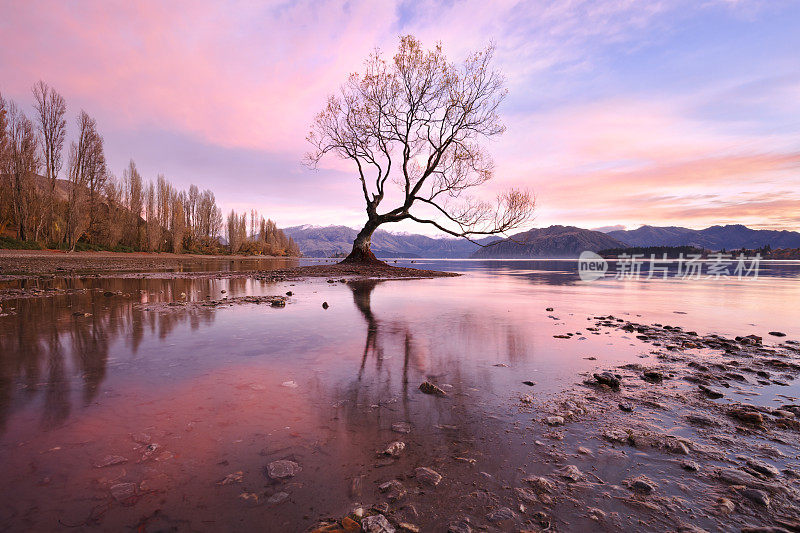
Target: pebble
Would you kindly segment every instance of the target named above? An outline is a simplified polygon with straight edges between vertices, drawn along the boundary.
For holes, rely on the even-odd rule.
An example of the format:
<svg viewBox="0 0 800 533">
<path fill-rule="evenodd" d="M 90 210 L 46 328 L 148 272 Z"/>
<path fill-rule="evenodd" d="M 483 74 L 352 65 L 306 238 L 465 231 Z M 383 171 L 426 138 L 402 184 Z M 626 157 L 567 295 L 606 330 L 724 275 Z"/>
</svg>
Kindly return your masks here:
<svg viewBox="0 0 800 533">
<path fill-rule="evenodd" d="M 118 501 L 123 501 L 136 495 L 136 484 L 132 483 L 121 483 L 113 485 L 110 490 L 113 497 Z"/>
<path fill-rule="evenodd" d="M 397 422 L 392 424 L 391 428 L 394 432 L 406 434 L 410 433 L 412 428 L 410 422 Z"/>
<path fill-rule="evenodd" d="M 558 472 L 560 477 L 565 479 L 570 482 L 577 482 L 583 479 L 584 476 L 577 466 L 573 465 L 567 465 Z"/>
<path fill-rule="evenodd" d="M 301 466 L 297 463 L 289 460 L 280 460 L 269 463 L 268 468 L 268 474 L 271 479 L 283 479 L 293 477 L 302 470 Z"/>
<path fill-rule="evenodd" d="M 604 372 L 600 373 L 594 373 L 593 375 L 597 382 L 601 384 L 606 385 L 610 387 L 615 390 L 620 388 L 621 381 L 619 377 L 609 372 Z"/>
<path fill-rule="evenodd" d="M 419 386 L 419 390 L 426 394 L 433 395 L 442 396 L 446 395 L 445 391 L 433 384 L 427 381 L 425 381 Z"/>
<path fill-rule="evenodd" d="M 397 457 L 402 453 L 406 446 L 405 442 L 399 441 L 394 441 L 385 449 L 383 453 L 390 456 Z"/>
<path fill-rule="evenodd" d="M 437 472 L 429 468 L 425 467 L 419 467 L 415 469 L 415 475 L 418 480 L 423 483 L 434 486 L 438 485 L 442 481 L 442 476 Z"/>
<path fill-rule="evenodd" d="M 565 421 L 563 417 L 561 416 L 551 416 L 546 418 L 546 423 L 550 426 L 559 426 L 563 425 Z"/>
<path fill-rule="evenodd" d="M 740 492 L 743 496 L 756 503 L 764 507 L 768 507 L 770 503 L 770 499 L 766 492 L 758 489 L 748 488 L 744 488 Z"/>
<path fill-rule="evenodd" d="M 395 533 L 395 529 L 382 514 L 375 515 L 364 517 L 361 522 L 362 530 L 366 533 Z"/>
<path fill-rule="evenodd" d="M 514 519 L 516 515 L 512 510 L 507 507 L 502 507 L 489 513 L 488 513 L 486 517 L 488 521 L 495 523 L 501 522 Z"/>
</svg>

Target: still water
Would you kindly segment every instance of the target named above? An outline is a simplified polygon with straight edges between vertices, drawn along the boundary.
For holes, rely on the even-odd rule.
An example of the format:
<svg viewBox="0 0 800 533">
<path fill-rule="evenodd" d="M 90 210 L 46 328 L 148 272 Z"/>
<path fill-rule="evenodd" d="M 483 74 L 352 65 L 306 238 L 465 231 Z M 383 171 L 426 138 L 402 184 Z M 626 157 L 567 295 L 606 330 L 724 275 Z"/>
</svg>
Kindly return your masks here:
<svg viewBox="0 0 800 533">
<path fill-rule="evenodd" d="M 587 317 L 606 315 L 729 336 L 755 334 L 772 343 L 768 331 L 784 331 L 789 339 L 800 340 L 800 263 L 762 263 L 758 279 L 579 280 L 574 261 L 450 261 L 418 260 L 411 266 L 465 273 L 455 278 L 412 280 L 368 280 L 328 283 L 323 279 L 273 283 L 251 279 L 75 278 L 27 283 L 70 287 L 70 293 L 4 300 L 0 320 L 0 524 L 10 530 L 50 530 L 68 526 L 88 529 L 203 530 L 223 529 L 304 530 L 326 514 L 344 513 L 376 491 L 373 485 L 393 470 L 435 464 L 467 444 L 484 458 L 480 468 L 500 480 L 527 464 L 524 452 L 502 439 L 505 428 L 522 420 L 510 403 L 524 391 L 523 379 L 536 382 L 536 394 L 554 394 L 582 380 L 580 373 L 634 361 L 650 348 L 618 334 L 586 335 Z M 376 469 L 374 454 L 399 436 L 389 428 L 397 421 L 411 422 L 409 465 Z M 249 303 L 215 307 L 200 305 L 204 300 L 254 295 L 281 295 L 292 292 L 285 309 Z M 295 460 L 304 470 L 279 487 L 265 475 L 265 464 L 278 459 Z M 417 386 L 428 378 L 449 386 L 447 403 L 420 394 Z M 133 482 L 135 498 L 113 498 L 109 487 Z M 800 397 L 800 388 L 794 382 L 779 392 Z M 363 476 L 366 489 L 354 493 L 353 479 Z M 763 393 L 751 401 L 768 404 L 777 400 Z M 120 463 L 98 468 L 111 455 Z M 566 332 L 577 333 L 571 340 L 553 338 Z M 289 494 L 270 503 L 264 500 L 279 493 Z M 226 476 L 239 473 L 235 482 L 223 483 Z M 185 306 L 163 305 L 175 301 L 191 302 Z M 242 494 L 259 494 L 257 503 Z"/>
</svg>

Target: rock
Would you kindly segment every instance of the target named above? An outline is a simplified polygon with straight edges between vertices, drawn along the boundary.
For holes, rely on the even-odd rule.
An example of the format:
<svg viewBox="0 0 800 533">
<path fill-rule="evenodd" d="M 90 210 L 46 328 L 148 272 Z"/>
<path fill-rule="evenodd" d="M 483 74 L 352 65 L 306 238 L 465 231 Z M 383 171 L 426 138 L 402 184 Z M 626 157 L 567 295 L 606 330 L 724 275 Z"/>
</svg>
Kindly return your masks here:
<svg viewBox="0 0 800 533">
<path fill-rule="evenodd" d="M 623 411 L 624 412 L 631 412 L 634 410 L 633 406 L 629 403 L 619 403 L 618 405 L 619 409 Z"/>
<path fill-rule="evenodd" d="M 302 470 L 301 466 L 295 462 L 288 460 L 280 460 L 269 463 L 268 468 L 268 474 L 271 479 L 282 479 L 294 477 L 297 474 Z"/>
<path fill-rule="evenodd" d="M 415 475 L 417 479 L 422 483 L 434 486 L 438 485 L 442 481 L 442 476 L 438 473 L 430 468 L 424 467 L 419 467 L 415 469 Z"/>
<path fill-rule="evenodd" d="M 577 450 L 580 454 L 589 456 L 593 455 L 591 451 L 587 448 L 582 446 L 577 449 Z"/>
<path fill-rule="evenodd" d="M 530 504 L 539 502 L 539 499 L 537 495 L 533 490 L 525 488 L 515 488 L 515 493 L 519 499 L 523 501 Z"/>
<path fill-rule="evenodd" d="M 622 444 L 627 443 L 630 439 L 630 434 L 626 431 L 621 430 L 617 429 L 610 429 L 603 432 L 603 438 L 608 441 L 612 443 L 617 443 Z"/>
<path fill-rule="evenodd" d="M 736 469 L 724 467 L 726 468 L 720 468 L 717 472 L 717 477 L 724 482 L 733 485 L 740 485 L 749 488 L 753 488 L 770 492 L 785 492 L 785 488 L 776 484 L 765 483 L 748 473 Z"/>
<path fill-rule="evenodd" d="M 534 397 L 529 394 L 525 394 L 520 398 L 520 402 L 524 404 L 532 404 L 534 401 Z"/>
<path fill-rule="evenodd" d="M 394 432 L 406 434 L 410 433 L 412 428 L 410 422 L 397 422 L 392 424 L 391 428 Z"/>
<path fill-rule="evenodd" d="M 270 496 L 267 500 L 268 505 L 276 505 L 281 503 L 289 498 L 289 494 L 285 492 L 278 492 Z"/>
<path fill-rule="evenodd" d="M 656 371 L 645 371 L 642 376 L 644 380 L 650 383 L 662 383 L 663 379 L 663 373 Z"/>
<path fill-rule="evenodd" d="M 106 291 L 103 293 L 104 297 L 113 297 L 114 295 L 114 293 L 110 291 Z"/>
<path fill-rule="evenodd" d="M 288 388 L 296 388 L 299 386 L 298 385 L 295 381 L 291 380 L 290 381 L 286 381 L 281 384 L 281 386 Z"/>
<path fill-rule="evenodd" d="M 554 310 L 555 309 L 551 307 L 547 307 L 546 310 L 548 312 L 553 312 Z"/>
<path fill-rule="evenodd" d="M 406 531 L 413 533 L 418 533 L 421 531 L 419 527 L 413 524 L 412 524 L 405 522 L 401 522 L 397 525 L 401 530 Z"/>
<path fill-rule="evenodd" d="M 462 519 L 449 524 L 447 532 L 450 533 L 472 533 L 472 528 L 468 520 L 469 519 Z"/>
<path fill-rule="evenodd" d="M 523 381 L 522 383 L 528 386 L 535 386 L 536 384 L 536 383 L 532 381 L 526 380 L 527 381 Z"/>
<path fill-rule="evenodd" d="M 324 309 L 328 309 L 329 307 L 329 305 L 326 301 L 322 303 L 322 308 Z"/>
<path fill-rule="evenodd" d="M 393 502 L 403 498 L 407 493 L 405 488 L 402 483 L 396 480 L 392 480 L 384 483 L 378 486 L 379 491 L 386 494 L 387 499 Z"/>
<path fill-rule="evenodd" d="M 362 530 L 366 533 L 395 533 L 395 529 L 388 521 L 385 516 L 381 514 L 364 517 L 361 522 Z"/>
<path fill-rule="evenodd" d="M 584 474 L 579 470 L 577 466 L 573 465 L 567 465 L 558 471 L 558 475 L 563 478 L 570 482 L 576 482 L 580 481 L 584 478 Z"/>
<path fill-rule="evenodd" d="M 682 461 L 680 464 L 683 469 L 692 472 L 696 472 L 700 470 L 700 468 L 699 464 L 693 461 Z"/>
<path fill-rule="evenodd" d="M 559 426 L 563 425 L 565 421 L 563 417 L 561 416 L 551 416 L 546 418 L 546 423 L 550 426 Z"/>
<path fill-rule="evenodd" d="M 723 515 L 727 515 L 735 511 L 735 504 L 730 500 L 726 498 L 721 497 L 716 500 L 715 506 L 715 510 L 717 514 Z"/>
<path fill-rule="evenodd" d="M 548 493 L 552 492 L 555 488 L 552 482 L 547 479 L 543 477 L 537 476 L 529 476 L 521 480 L 528 484 L 538 493 Z"/>
<path fill-rule="evenodd" d="M 118 501 L 123 501 L 135 496 L 136 492 L 136 483 L 119 483 L 111 486 L 110 491 L 113 497 Z"/>
<path fill-rule="evenodd" d="M 286 302 L 284 300 L 278 299 L 274 299 L 276 300 L 271 300 L 270 303 L 271 307 L 282 308 L 286 306 Z"/>
<path fill-rule="evenodd" d="M 620 387 L 621 381 L 619 377 L 611 373 L 606 371 L 601 373 L 594 373 L 593 375 L 597 382 L 603 385 L 605 385 L 617 391 Z"/>
<path fill-rule="evenodd" d="M 686 420 L 691 424 L 698 426 L 704 427 L 708 427 L 719 426 L 719 423 L 714 419 L 708 416 L 704 415 L 700 413 L 694 413 L 692 414 L 686 415 Z"/>
<path fill-rule="evenodd" d="M 633 480 L 629 485 L 631 490 L 644 494 L 651 494 L 654 490 L 654 485 L 650 480 L 645 477 L 641 477 Z"/>
<path fill-rule="evenodd" d="M 742 408 L 734 408 L 727 411 L 728 416 L 748 424 L 759 426 L 763 425 L 763 415 L 759 412 Z"/>
<path fill-rule="evenodd" d="M 419 390 L 426 394 L 433 395 L 442 396 L 446 395 L 445 391 L 433 384 L 427 381 L 425 381 L 419 386 Z"/>
<path fill-rule="evenodd" d="M 504 522 L 502 521 L 512 520 L 516 518 L 516 514 L 512 510 L 507 507 L 502 507 L 498 509 L 491 512 L 486 515 L 487 520 L 493 523 Z"/>
<path fill-rule="evenodd" d="M 394 457 L 398 457 L 402 453 L 406 446 L 405 442 L 398 441 L 394 441 L 384 450 L 383 454 L 388 455 Z"/>
<path fill-rule="evenodd" d="M 764 462 L 755 459 L 749 458 L 746 462 L 747 466 L 755 471 L 760 474 L 769 477 L 777 477 L 779 474 L 779 470 L 774 466 Z"/>
<path fill-rule="evenodd" d="M 724 394 L 720 391 L 704 385 L 700 385 L 699 388 L 702 393 L 707 397 L 713 399 L 719 399 L 724 397 Z"/>
<path fill-rule="evenodd" d="M 777 331 L 772 331 L 768 334 L 777 337 L 785 337 L 786 335 L 785 333 Z"/>
<path fill-rule="evenodd" d="M 102 468 L 115 465 L 123 464 L 128 462 L 127 458 L 120 456 L 112 455 L 108 455 L 94 465 L 97 468 Z"/>
<path fill-rule="evenodd" d="M 770 505 L 770 501 L 769 497 L 766 492 L 758 489 L 749 488 L 745 488 L 740 491 L 741 494 L 748 499 L 762 506 L 767 507 Z"/>
</svg>

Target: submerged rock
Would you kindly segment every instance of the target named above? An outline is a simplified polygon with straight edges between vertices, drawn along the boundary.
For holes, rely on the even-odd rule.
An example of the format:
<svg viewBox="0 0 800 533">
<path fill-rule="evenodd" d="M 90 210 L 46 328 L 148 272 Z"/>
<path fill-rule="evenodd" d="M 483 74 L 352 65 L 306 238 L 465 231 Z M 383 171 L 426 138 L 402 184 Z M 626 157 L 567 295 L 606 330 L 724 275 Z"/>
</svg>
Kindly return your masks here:
<svg viewBox="0 0 800 533">
<path fill-rule="evenodd" d="M 486 517 L 488 521 L 495 523 L 510 520 L 516 519 L 516 514 L 507 507 L 502 507 L 489 513 L 488 513 Z"/>
<path fill-rule="evenodd" d="M 136 484 L 132 483 L 121 483 L 113 485 L 110 490 L 113 497 L 118 501 L 123 501 L 135 496 L 136 492 Z"/>
<path fill-rule="evenodd" d="M 394 432 L 406 434 L 410 433 L 412 428 L 410 423 L 402 421 L 398 422 L 392 424 L 391 428 Z"/>
<path fill-rule="evenodd" d="M 445 391 L 433 384 L 427 381 L 425 381 L 419 386 L 419 390 L 426 394 L 433 395 L 442 396 L 446 395 Z"/>
<path fill-rule="evenodd" d="M 386 494 L 387 499 L 392 502 L 403 498 L 407 493 L 405 488 L 402 483 L 397 480 L 393 480 L 384 483 L 378 486 L 379 491 Z"/>
<path fill-rule="evenodd" d="M 102 468 L 115 465 L 123 464 L 129 461 L 127 458 L 120 456 L 112 455 L 108 455 L 93 465 L 97 468 Z"/>
<path fill-rule="evenodd" d="M 603 385 L 605 385 L 617 391 L 620 388 L 621 380 L 618 376 L 613 374 L 610 372 L 605 371 L 600 373 L 594 373 L 593 375 L 597 382 Z"/>
<path fill-rule="evenodd" d="M 406 446 L 405 442 L 399 441 L 395 441 L 388 445 L 388 446 L 383 452 L 383 454 L 388 455 L 394 457 L 398 457 L 402 453 Z"/>
<path fill-rule="evenodd" d="M 269 463 L 268 468 L 268 474 L 271 479 L 283 479 L 293 477 L 302 470 L 301 466 L 296 462 L 288 460 L 280 460 Z"/>
</svg>

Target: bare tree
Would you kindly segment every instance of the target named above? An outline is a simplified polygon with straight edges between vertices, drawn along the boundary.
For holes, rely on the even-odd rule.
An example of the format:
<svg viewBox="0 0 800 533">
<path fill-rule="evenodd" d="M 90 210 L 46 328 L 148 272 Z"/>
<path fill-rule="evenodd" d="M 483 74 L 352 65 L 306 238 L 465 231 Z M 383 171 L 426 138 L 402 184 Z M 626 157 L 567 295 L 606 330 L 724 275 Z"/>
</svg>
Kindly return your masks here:
<svg viewBox="0 0 800 533">
<path fill-rule="evenodd" d="M 88 187 L 91 181 L 100 172 L 105 173 L 105 161 L 103 153 L 103 141 L 96 128 L 96 122 L 83 109 L 79 115 L 77 121 L 79 131 L 77 140 L 72 142 L 70 146 L 68 162 L 68 173 L 69 185 L 66 218 L 66 241 L 70 250 L 74 250 L 78 241 L 90 222 L 90 218 L 86 210 L 86 202 Z"/>
<path fill-rule="evenodd" d="M 32 90 L 35 100 L 34 107 L 37 113 L 38 128 L 44 157 L 45 176 L 48 180 L 49 189 L 46 201 L 48 213 L 45 223 L 50 239 L 57 240 L 55 229 L 56 181 L 62 166 L 62 152 L 66 134 L 66 104 L 64 98 L 41 80 L 33 86 Z"/>
<path fill-rule="evenodd" d="M 354 162 L 366 204 L 367 222 L 356 238 L 352 250 L 345 262 L 377 262 L 370 248 L 371 235 L 381 224 L 409 220 L 431 225 L 450 235 L 469 238 L 502 233 L 520 226 L 530 217 L 535 202 L 529 193 L 513 189 L 499 195 L 496 202 L 481 201 L 468 196 L 464 192 L 493 178 L 493 161 L 479 142 L 501 135 L 505 129 L 498 115 L 498 108 L 506 94 L 503 77 L 490 67 L 494 47 L 471 54 L 460 66 L 449 64 L 439 45 L 426 52 L 413 36 L 403 36 L 394 59 L 388 62 L 376 51 L 366 60 L 364 74 L 353 73 L 338 94 L 330 96 L 326 106 L 314 119 L 308 139 L 314 148 L 306 157 L 307 164 L 315 168 L 326 154 L 331 153 Z M 391 179 L 400 189 L 397 206 L 381 213 L 377 210 L 387 194 L 386 184 Z"/>
<path fill-rule="evenodd" d="M 32 123 L 14 102 L 10 103 L 8 114 L 7 141 L 5 160 L 5 173 L 9 176 L 11 183 L 12 208 L 17 226 L 17 236 L 19 240 L 25 241 L 28 237 L 27 233 L 31 203 L 36 194 L 35 184 L 33 180 L 40 164 L 37 151 L 37 141 Z"/>
</svg>

